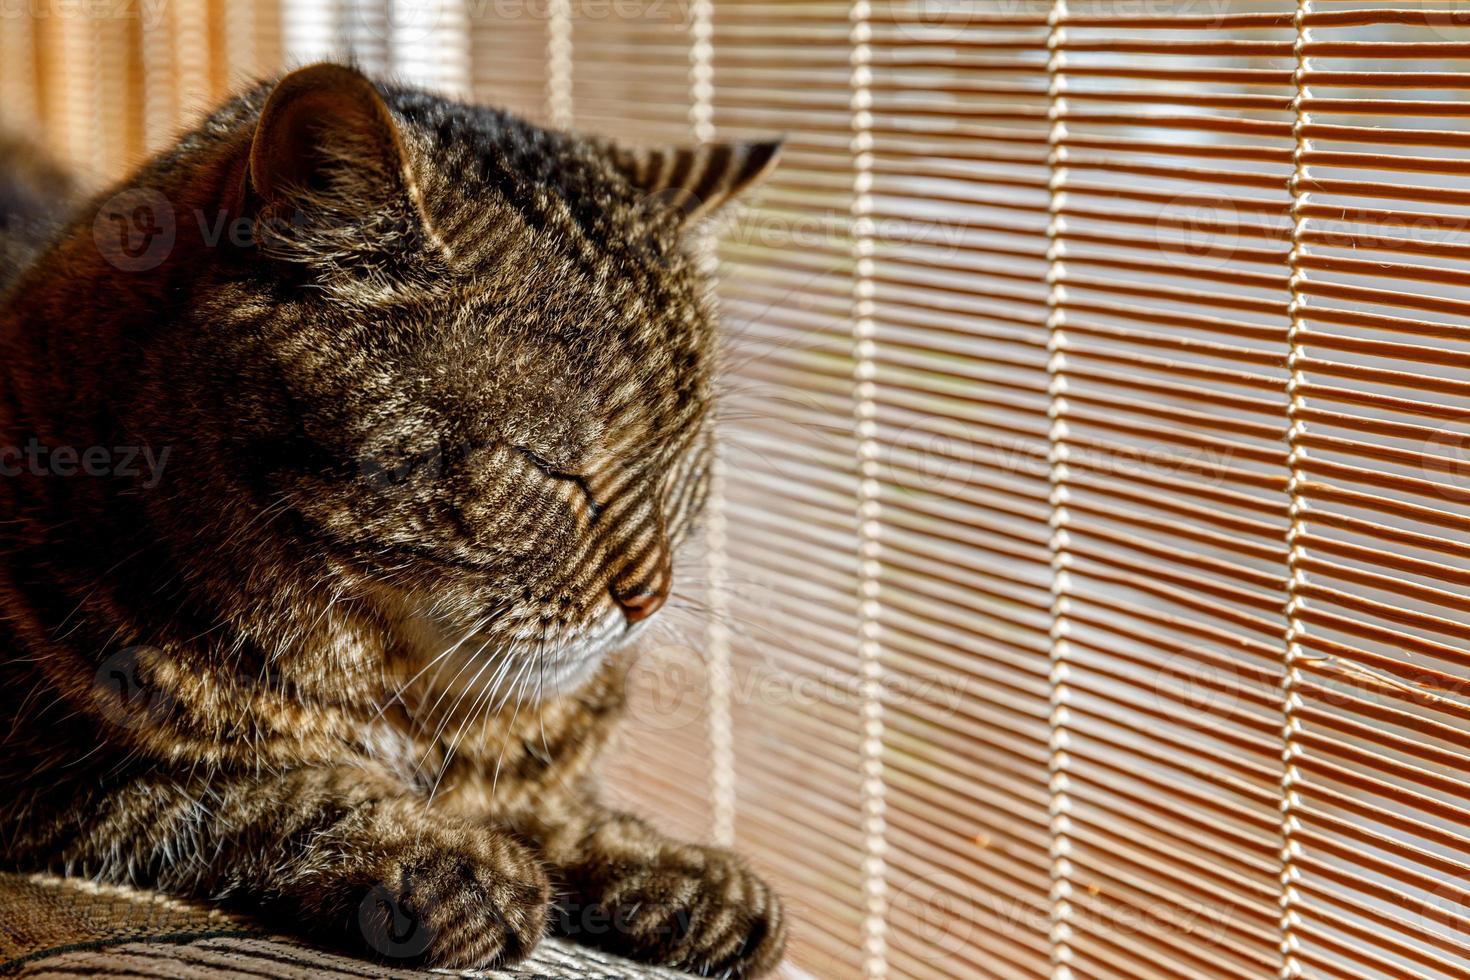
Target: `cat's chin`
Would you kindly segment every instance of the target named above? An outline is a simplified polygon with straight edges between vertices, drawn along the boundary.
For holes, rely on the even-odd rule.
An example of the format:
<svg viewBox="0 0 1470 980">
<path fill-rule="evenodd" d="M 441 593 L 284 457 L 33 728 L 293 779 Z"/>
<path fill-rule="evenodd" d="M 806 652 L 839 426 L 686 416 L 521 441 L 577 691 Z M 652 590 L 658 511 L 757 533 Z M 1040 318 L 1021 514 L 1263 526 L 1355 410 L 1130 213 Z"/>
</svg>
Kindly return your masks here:
<svg viewBox="0 0 1470 980">
<path fill-rule="evenodd" d="M 611 653 L 629 641 L 638 629 L 628 627 L 621 611 L 614 606 L 600 617 L 582 634 L 564 641 L 557 650 L 548 650 L 541 666 L 542 674 L 537 679 L 542 699 L 574 691 L 588 681 L 601 667 Z"/>
<path fill-rule="evenodd" d="M 433 712 L 442 708 L 452 715 L 462 711 L 489 713 L 509 705 L 535 703 L 575 691 L 595 675 L 611 653 L 624 645 L 640 630 L 628 627 L 621 611 L 613 605 L 581 629 L 556 636 L 508 636 L 489 631 L 466 634 L 435 618 L 411 614 L 401 618 L 402 638 L 408 648 L 408 683 L 403 693 L 404 703 L 417 704 Z"/>
</svg>

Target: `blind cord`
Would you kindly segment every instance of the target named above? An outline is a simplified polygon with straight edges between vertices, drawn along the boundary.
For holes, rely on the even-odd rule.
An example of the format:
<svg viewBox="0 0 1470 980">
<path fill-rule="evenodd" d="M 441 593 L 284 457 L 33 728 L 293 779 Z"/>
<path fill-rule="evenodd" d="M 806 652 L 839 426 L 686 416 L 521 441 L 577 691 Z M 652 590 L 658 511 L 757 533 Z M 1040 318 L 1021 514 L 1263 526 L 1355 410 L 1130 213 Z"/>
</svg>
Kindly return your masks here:
<svg viewBox="0 0 1470 980">
<path fill-rule="evenodd" d="M 1068 775 L 1068 606 L 1067 453 L 1064 284 L 1062 209 L 1065 195 L 1065 104 L 1062 71 L 1064 32 L 1062 24 L 1067 13 L 1065 0 L 1054 0 L 1048 18 L 1048 164 L 1049 168 L 1047 244 L 1048 464 L 1050 522 L 1051 596 L 1049 647 L 1049 774 L 1051 946 L 1052 980 L 1071 980 L 1071 911 L 1070 810 Z"/>
<path fill-rule="evenodd" d="M 549 121 L 553 127 L 567 129 L 573 125 L 573 64 L 572 13 L 571 0 L 548 0 L 547 41 L 547 105 Z"/>
<path fill-rule="evenodd" d="M 1308 18 L 1311 0 L 1298 0 L 1295 14 L 1293 123 L 1293 172 L 1290 179 L 1292 239 L 1290 253 L 1287 404 L 1288 422 L 1289 510 L 1287 599 L 1282 686 L 1283 738 L 1281 792 L 1281 866 L 1280 925 L 1283 980 L 1304 976 L 1298 957 L 1297 884 L 1299 880 L 1296 799 L 1298 745 L 1297 688 L 1301 681 L 1302 650 L 1299 638 L 1305 628 L 1300 614 L 1305 600 L 1298 592 L 1306 573 L 1300 567 L 1305 550 L 1302 540 L 1306 533 L 1305 502 L 1302 496 L 1305 422 L 1299 418 L 1306 402 L 1299 389 L 1306 381 L 1300 364 L 1305 355 L 1299 334 L 1306 329 L 1303 258 L 1307 199 L 1306 182 L 1307 126 Z"/>
<path fill-rule="evenodd" d="M 882 695 L 884 669 L 881 630 L 881 556 L 880 448 L 876 416 L 874 290 L 872 173 L 873 159 L 871 68 L 871 3 L 857 0 L 850 12 L 850 88 L 852 176 L 851 226 L 853 266 L 852 321 L 854 388 L 854 425 L 857 447 L 858 594 L 859 606 L 859 685 L 861 709 L 862 814 L 864 845 L 863 872 L 864 915 L 863 926 L 864 976 L 876 980 L 887 975 L 886 789 L 884 763 L 885 724 Z"/>
<path fill-rule="evenodd" d="M 711 770 L 711 828 L 713 840 L 724 847 L 734 845 L 737 801 L 736 756 L 733 733 L 733 677 L 729 597 L 729 568 L 725 462 L 719 439 L 712 437 L 705 531 L 705 559 L 709 613 L 706 619 L 707 720 Z M 710 143 L 716 136 L 713 118 L 713 0 L 694 0 L 690 12 L 690 71 L 691 99 L 688 119 L 696 143 Z M 708 229 L 702 229 L 695 246 L 700 262 L 713 281 L 717 265 L 713 237 Z"/>
</svg>

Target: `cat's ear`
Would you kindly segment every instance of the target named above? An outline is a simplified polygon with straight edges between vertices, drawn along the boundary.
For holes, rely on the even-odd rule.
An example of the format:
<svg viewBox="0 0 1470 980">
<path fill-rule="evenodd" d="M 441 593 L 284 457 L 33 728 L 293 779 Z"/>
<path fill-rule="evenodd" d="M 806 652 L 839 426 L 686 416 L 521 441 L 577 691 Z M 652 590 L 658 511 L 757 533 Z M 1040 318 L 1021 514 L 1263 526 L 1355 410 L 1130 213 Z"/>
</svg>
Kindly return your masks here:
<svg viewBox="0 0 1470 980">
<path fill-rule="evenodd" d="M 637 188 L 681 215 L 681 224 L 688 225 L 715 212 L 765 178 L 776 166 L 783 143 L 777 140 L 760 142 L 717 142 L 697 146 L 638 149 L 613 145 L 608 149 L 614 165 Z"/>
<path fill-rule="evenodd" d="M 247 178 L 252 198 L 265 206 L 312 207 L 372 206 L 404 193 L 406 158 L 394 120 L 374 85 L 357 70 L 327 62 L 298 69 L 283 77 L 272 90 L 261 113 L 250 147 Z"/>
</svg>

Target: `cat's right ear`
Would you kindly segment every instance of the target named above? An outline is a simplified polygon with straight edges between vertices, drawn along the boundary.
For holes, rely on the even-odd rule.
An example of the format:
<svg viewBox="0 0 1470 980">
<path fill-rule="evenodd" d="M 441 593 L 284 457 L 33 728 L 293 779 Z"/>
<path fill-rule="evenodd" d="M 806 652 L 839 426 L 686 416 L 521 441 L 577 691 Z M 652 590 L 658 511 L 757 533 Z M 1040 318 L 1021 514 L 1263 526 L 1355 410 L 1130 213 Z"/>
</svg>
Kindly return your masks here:
<svg viewBox="0 0 1470 980">
<path fill-rule="evenodd" d="M 392 116 L 373 83 L 356 69 L 324 62 L 299 69 L 283 77 L 272 90 L 261 113 L 251 143 L 246 175 L 247 195 L 257 213 L 279 218 L 304 212 L 311 217 L 323 212 L 347 212 L 371 208 L 404 198 L 407 182 L 406 155 Z"/>
<path fill-rule="evenodd" d="M 636 148 L 603 140 L 597 141 L 617 170 L 650 201 L 676 216 L 681 227 L 686 227 L 718 211 L 767 177 L 776 167 L 783 144 L 782 140 L 755 142 L 720 142 L 691 147 Z"/>
</svg>

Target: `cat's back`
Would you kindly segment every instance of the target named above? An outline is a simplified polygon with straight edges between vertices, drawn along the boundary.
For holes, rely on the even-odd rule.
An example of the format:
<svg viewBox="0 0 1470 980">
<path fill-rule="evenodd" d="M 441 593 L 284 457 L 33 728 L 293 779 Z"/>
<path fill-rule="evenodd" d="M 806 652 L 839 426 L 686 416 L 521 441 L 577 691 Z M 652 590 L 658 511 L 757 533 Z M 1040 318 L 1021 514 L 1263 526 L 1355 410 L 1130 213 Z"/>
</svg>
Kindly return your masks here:
<svg viewBox="0 0 1470 980">
<path fill-rule="evenodd" d="M 15 133 L 0 132 L 0 293 L 11 284 L 65 219 L 75 200 L 76 184 L 73 178 L 32 141 Z"/>
</svg>

